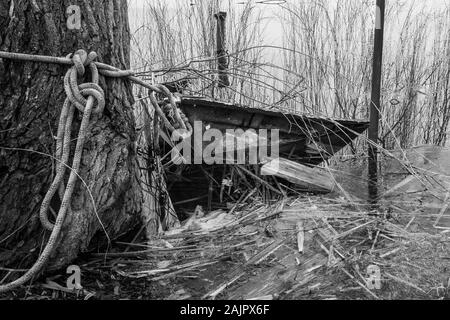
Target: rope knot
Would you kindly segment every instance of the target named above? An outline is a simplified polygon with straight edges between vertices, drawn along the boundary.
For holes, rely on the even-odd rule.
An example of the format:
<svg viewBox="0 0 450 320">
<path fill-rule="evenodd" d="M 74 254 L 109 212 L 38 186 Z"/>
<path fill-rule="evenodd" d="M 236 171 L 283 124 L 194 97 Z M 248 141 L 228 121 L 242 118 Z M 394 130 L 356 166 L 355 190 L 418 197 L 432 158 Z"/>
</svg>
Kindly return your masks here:
<svg viewBox="0 0 450 320">
<path fill-rule="evenodd" d="M 67 72 L 64 78 L 64 87 L 67 97 L 65 101 L 61 112 L 56 143 L 56 158 L 60 161 L 57 167 L 57 173 L 42 203 L 40 213 L 40 220 L 45 229 L 52 231 L 55 227 L 60 228 L 66 213 L 71 211 L 70 206 L 71 199 L 80 164 L 83 147 L 86 136 L 91 114 L 94 113 L 101 113 L 105 105 L 104 90 L 98 85 L 99 75 L 98 70 L 94 61 L 98 55 L 94 52 L 87 54 L 85 50 L 77 50 L 71 57 L 74 64 Z M 73 161 L 72 170 L 69 180 L 66 187 L 63 186 L 63 179 L 70 153 L 71 129 L 75 108 L 79 109 L 83 114 L 82 121 L 80 127 Z M 58 190 L 62 199 L 61 207 L 55 224 L 49 221 L 47 213 L 52 198 Z M 90 67 L 92 82 L 78 84 L 78 77 L 84 77 L 86 66 Z"/>
<path fill-rule="evenodd" d="M 97 57 L 96 52 L 90 52 L 88 55 L 85 50 L 80 49 L 75 52 L 71 58 L 74 64 L 72 68 L 68 70 L 64 79 L 64 87 L 69 100 L 73 104 L 82 112 L 84 112 L 87 102 L 87 98 L 92 97 L 95 99 L 96 103 L 93 107 L 92 113 L 97 114 L 102 112 L 105 105 L 104 92 L 100 86 L 98 85 L 99 75 L 97 67 L 94 62 Z M 80 84 L 79 86 L 78 81 L 78 76 L 82 77 L 85 73 L 85 68 L 87 65 L 91 71 L 92 82 Z"/>
<path fill-rule="evenodd" d="M 94 51 L 87 54 L 86 50 L 80 49 L 73 54 L 72 59 L 73 62 L 79 76 L 83 76 L 85 73 L 85 67 L 89 65 L 97 58 L 97 54 Z"/>
</svg>

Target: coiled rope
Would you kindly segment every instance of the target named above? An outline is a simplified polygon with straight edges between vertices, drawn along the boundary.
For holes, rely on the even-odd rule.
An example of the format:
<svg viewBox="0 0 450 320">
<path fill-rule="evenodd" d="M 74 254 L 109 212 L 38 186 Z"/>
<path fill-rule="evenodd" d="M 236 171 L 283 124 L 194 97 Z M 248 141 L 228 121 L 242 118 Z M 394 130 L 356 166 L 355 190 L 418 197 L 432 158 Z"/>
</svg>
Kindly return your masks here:
<svg viewBox="0 0 450 320">
<path fill-rule="evenodd" d="M 157 86 L 169 100 L 171 108 L 171 112 L 168 112 L 170 116 L 174 118 L 178 123 L 180 125 L 175 128 L 166 116 L 166 115 L 159 105 L 154 92 L 150 90 L 149 95 L 150 101 L 155 110 L 156 113 L 163 119 L 164 125 L 172 134 L 173 132 L 173 138 L 176 140 L 183 139 L 184 135 L 190 136 L 193 131 L 192 127 L 184 113 L 176 107 L 176 102 L 171 92 L 165 86 L 161 85 L 157 85 Z"/>
<path fill-rule="evenodd" d="M 61 111 L 56 140 L 56 158 L 58 163 L 54 179 L 42 202 L 40 210 L 40 220 L 44 228 L 51 231 L 47 244 L 35 263 L 26 273 L 19 278 L 5 285 L 0 285 L 0 293 L 4 293 L 24 284 L 37 275 L 48 261 L 53 251 L 57 245 L 59 236 L 67 213 L 71 211 L 70 205 L 81 161 L 83 148 L 90 119 L 92 114 L 101 114 L 105 106 L 104 90 L 98 85 L 99 73 L 107 77 L 126 77 L 132 81 L 149 89 L 150 93 L 150 100 L 157 113 L 163 120 L 165 126 L 172 132 L 176 130 L 159 106 L 154 93 L 161 93 L 168 98 L 175 119 L 178 123 L 178 127 L 192 134 L 192 128 L 184 114 L 178 110 L 175 99 L 170 91 L 163 85 L 150 85 L 133 76 L 132 70 L 120 70 L 112 66 L 94 61 L 98 55 L 94 52 L 87 54 L 84 50 L 79 50 L 65 58 L 13 53 L 0 51 L 0 58 L 25 61 L 71 65 L 64 78 L 64 89 L 67 95 Z M 72 164 L 72 168 L 67 185 L 64 187 L 63 180 L 70 152 L 71 132 L 75 108 L 83 113 Z M 51 200 L 58 190 L 62 201 L 54 224 L 50 222 L 47 215 Z M 92 80 L 88 83 L 78 84 L 78 77 L 84 76 L 86 67 L 90 69 Z"/>
<path fill-rule="evenodd" d="M 8 291 L 27 282 L 37 274 L 47 262 L 57 244 L 59 235 L 65 219 L 66 214 L 69 209 L 73 192 L 77 178 L 88 125 L 92 113 L 101 113 L 105 107 L 104 93 L 102 89 L 98 84 L 98 78 L 99 78 L 97 66 L 92 62 L 97 56 L 96 52 L 91 52 L 88 56 L 84 50 L 78 50 L 72 58 L 74 65 L 68 70 L 64 79 L 64 87 L 67 97 L 65 101 L 61 112 L 57 134 L 56 145 L 56 157 L 58 161 L 57 173 L 41 205 L 40 216 L 41 222 L 45 228 L 52 232 L 44 249 L 35 263 L 25 274 L 13 282 L 0 286 L 0 293 Z M 83 114 L 82 121 L 80 127 L 74 156 L 72 165 L 72 169 L 65 191 L 62 183 L 65 170 L 69 156 L 72 124 L 75 108 L 79 109 Z M 58 187 L 63 195 L 63 199 L 54 225 L 48 220 L 47 213 L 51 200 Z M 90 67 L 92 78 L 92 82 L 78 85 L 78 76 L 83 76 L 85 72 L 85 65 Z M 93 107 L 96 100 L 97 104 Z"/>
</svg>

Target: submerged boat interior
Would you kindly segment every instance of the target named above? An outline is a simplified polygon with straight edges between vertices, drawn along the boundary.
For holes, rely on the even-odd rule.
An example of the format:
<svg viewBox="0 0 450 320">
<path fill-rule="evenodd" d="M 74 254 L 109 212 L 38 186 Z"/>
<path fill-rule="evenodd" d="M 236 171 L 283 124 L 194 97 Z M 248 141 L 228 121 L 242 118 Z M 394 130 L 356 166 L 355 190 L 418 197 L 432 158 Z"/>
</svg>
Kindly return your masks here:
<svg viewBox="0 0 450 320">
<path fill-rule="evenodd" d="M 257 132 L 261 129 L 274 130 L 279 130 L 279 157 L 287 159 L 310 166 L 318 165 L 328 159 L 348 145 L 368 128 L 369 122 L 362 120 L 334 119 L 308 116 L 299 114 L 285 113 L 277 111 L 244 107 L 199 97 L 182 96 L 179 103 L 179 107 L 187 117 L 193 128 L 196 121 L 201 121 L 203 130 L 213 128 L 221 131 L 226 137 L 226 131 L 240 129 L 244 130 L 253 129 Z M 230 201 L 239 199 L 239 194 L 216 192 L 217 189 L 224 190 L 223 180 L 230 181 L 238 179 L 239 183 L 245 183 L 245 179 L 261 179 L 262 184 L 265 178 L 258 178 L 260 165 L 215 165 L 195 164 L 175 165 L 166 163 L 165 170 L 167 177 L 168 190 L 175 208 L 179 212 L 192 209 L 189 204 L 201 204 L 209 208 L 218 207 L 229 199 Z M 163 154 L 167 154 L 172 147 L 165 142 L 161 146 Z M 203 148 L 210 143 L 203 141 Z M 225 186 L 225 189 L 233 189 Z"/>
</svg>

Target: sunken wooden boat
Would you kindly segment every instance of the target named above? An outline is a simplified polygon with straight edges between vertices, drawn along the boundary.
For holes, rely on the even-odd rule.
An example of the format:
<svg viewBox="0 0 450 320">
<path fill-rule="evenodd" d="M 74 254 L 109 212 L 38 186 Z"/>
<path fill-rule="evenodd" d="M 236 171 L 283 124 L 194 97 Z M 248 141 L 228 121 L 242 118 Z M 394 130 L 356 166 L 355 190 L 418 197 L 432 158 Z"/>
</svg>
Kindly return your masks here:
<svg viewBox="0 0 450 320">
<path fill-rule="evenodd" d="M 291 160 L 294 164 L 310 166 L 314 166 L 331 157 L 350 143 L 368 128 L 368 121 L 332 119 L 285 113 L 269 110 L 244 107 L 199 97 L 187 96 L 181 96 L 178 102 L 179 107 L 187 117 L 194 128 L 196 120 L 202 122 L 202 130 L 211 129 L 218 129 L 222 133 L 222 137 L 226 137 L 226 131 L 240 129 L 244 131 L 252 129 L 258 132 L 261 129 L 279 129 L 279 153 L 278 157 Z M 260 185 L 265 185 L 269 193 L 278 192 L 276 187 L 269 185 L 267 181 L 276 181 L 263 176 L 261 166 L 266 162 L 260 161 L 257 166 L 249 163 L 235 165 L 228 163 L 210 165 L 201 160 L 199 164 L 192 163 L 175 165 L 167 155 L 173 150 L 166 135 L 162 148 L 163 161 L 167 182 L 167 189 L 178 214 L 182 217 L 184 212 L 193 211 L 197 205 L 201 205 L 209 211 L 213 208 L 218 208 L 225 202 L 230 200 L 235 201 L 241 197 L 240 193 Z M 317 191 L 317 183 L 314 189 L 306 188 L 294 189 L 298 191 Z M 224 187 L 224 181 L 232 181 L 232 187 Z M 211 143 L 203 141 L 203 150 Z M 280 183 L 288 182 L 280 179 Z M 236 155 L 239 150 L 235 149 Z"/>
<path fill-rule="evenodd" d="M 200 97 L 182 96 L 179 105 L 180 109 L 184 112 L 193 126 L 195 121 L 201 121 L 204 127 L 218 129 L 225 133 L 226 129 L 240 129 L 244 130 L 251 129 L 257 130 L 264 129 L 270 130 L 279 129 L 279 156 L 288 159 L 305 164 L 316 165 L 328 159 L 348 145 L 369 127 L 368 121 L 360 120 L 336 119 L 308 116 L 299 114 L 285 113 L 264 109 L 250 108 L 212 100 Z"/>
</svg>

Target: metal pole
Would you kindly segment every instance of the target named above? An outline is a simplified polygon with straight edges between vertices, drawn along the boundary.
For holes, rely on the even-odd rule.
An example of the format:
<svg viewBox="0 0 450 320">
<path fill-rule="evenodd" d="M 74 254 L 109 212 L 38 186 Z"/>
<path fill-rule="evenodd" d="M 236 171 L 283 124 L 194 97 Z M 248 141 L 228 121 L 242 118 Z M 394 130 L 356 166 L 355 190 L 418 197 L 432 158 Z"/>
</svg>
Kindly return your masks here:
<svg viewBox="0 0 450 320">
<path fill-rule="evenodd" d="M 220 12 L 213 15 L 217 20 L 217 34 L 216 38 L 217 44 L 217 49 L 216 53 L 218 58 L 219 84 L 219 88 L 227 87 L 230 85 L 227 72 L 228 66 L 228 60 L 225 46 L 226 40 L 226 26 L 225 22 L 227 14 L 226 12 Z"/>
<path fill-rule="evenodd" d="M 370 141 L 368 153 L 369 155 L 369 165 L 368 169 L 369 177 L 369 196 L 372 203 L 375 204 L 378 196 L 378 150 L 377 145 L 379 141 L 379 122 L 381 106 L 380 100 L 381 100 L 382 63 L 383 47 L 384 24 L 385 12 L 385 0 L 376 0 L 376 21 L 374 39 L 373 71 L 372 78 L 372 86 L 370 110 L 370 125 L 368 135 Z"/>
</svg>

